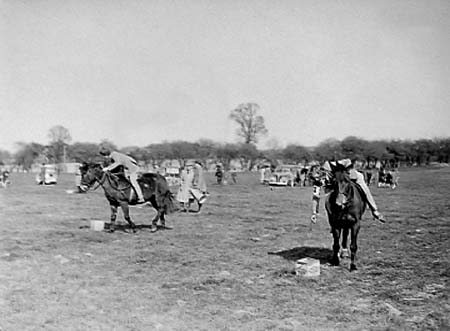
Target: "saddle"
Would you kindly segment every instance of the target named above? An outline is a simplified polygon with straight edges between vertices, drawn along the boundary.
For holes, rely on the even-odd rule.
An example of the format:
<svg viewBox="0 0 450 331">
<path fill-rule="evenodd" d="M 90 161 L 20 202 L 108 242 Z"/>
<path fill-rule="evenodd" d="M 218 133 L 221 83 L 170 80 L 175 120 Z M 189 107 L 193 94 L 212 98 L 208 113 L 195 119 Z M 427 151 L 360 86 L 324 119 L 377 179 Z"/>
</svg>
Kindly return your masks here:
<svg viewBox="0 0 450 331">
<path fill-rule="evenodd" d="M 128 198 L 128 202 L 131 204 L 135 204 L 137 201 L 137 194 L 135 189 L 128 177 L 125 173 L 124 171 L 118 171 L 116 172 L 111 172 L 112 175 L 111 180 L 113 180 L 118 189 L 119 190 L 123 190 L 129 187 L 131 188 L 130 193 Z M 140 178 L 139 177 L 138 180 L 138 184 L 140 180 Z M 123 183 L 127 183 L 124 186 Z"/>
</svg>

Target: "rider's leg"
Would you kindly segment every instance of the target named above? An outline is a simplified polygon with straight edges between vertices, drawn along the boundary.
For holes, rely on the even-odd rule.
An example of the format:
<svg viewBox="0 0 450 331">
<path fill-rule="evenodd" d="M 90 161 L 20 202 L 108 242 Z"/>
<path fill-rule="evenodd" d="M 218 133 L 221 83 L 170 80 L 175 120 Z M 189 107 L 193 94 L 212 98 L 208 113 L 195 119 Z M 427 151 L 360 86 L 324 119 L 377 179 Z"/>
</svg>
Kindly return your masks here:
<svg viewBox="0 0 450 331">
<path fill-rule="evenodd" d="M 312 202 L 312 209 L 311 222 L 315 223 L 317 219 L 317 215 L 319 214 L 320 194 L 320 186 L 315 186 L 313 187 Z"/>
<path fill-rule="evenodd" d="M 384 218 L 380 212 L 379 213 L 378 208 L 372 195 L 369 188 L 366 183 L 362 174 L 354 169 L 350 169 L 350 178 L 354 180 L 356 180 L 356 182 L 361 188 L 365 194 L 366 200 L 368 204 L 374 218 L 382 222 L 384 222 Z"/>
<path fill-rule="evenodd" d="M 137 181 L 137 175 L 136 173 L 132 173 L 130 172 L 129 176 L 131 184 L 132 184 L 136 191 L 138 199 L 138 203 L 142 203 L 145 202 L 141 188 Z"/>
</svg>

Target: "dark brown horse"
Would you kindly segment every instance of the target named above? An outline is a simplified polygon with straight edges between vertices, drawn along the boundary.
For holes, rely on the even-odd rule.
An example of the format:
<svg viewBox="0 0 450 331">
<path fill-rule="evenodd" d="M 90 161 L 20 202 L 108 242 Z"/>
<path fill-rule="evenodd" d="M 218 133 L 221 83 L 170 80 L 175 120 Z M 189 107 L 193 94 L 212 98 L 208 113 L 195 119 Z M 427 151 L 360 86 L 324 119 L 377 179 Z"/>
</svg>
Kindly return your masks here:
<svg viewBox="0 0 450 331">
<path fill-rule="evenodd" d="M 332 185 L 333 189 L 326 201 L 326 208 L 333 238 L 333 254 L 331 262 L 334 265 L 339 265 L 340 238 L 342 234 L 342 248 L 347 249 L 347 238 L 350 230 L 351 238 L 351 242 L 350 246 L 351 258 L 350 271 L 357 270 L 355 262 L 357 249 L 357 239 L 360 228 L 361 219 L 366 207 L 366 203 L 363 194 L 358 185 L 351 180 L 346 168 L 338 163 L 336 166 L 332 165 L 331 166 L 334 177 Z"/>
<path fill-rule="evenodd" d="M 108 171 L 104 172 L 100 164 L 84 164 L 80 169 L 82 174 L 81 185 L 91 187 L 96 181 L 103 187 L 106 197 L 109 202 L 111 210 L 111 215 L 110 232 L 114 232 L 118 206 L 122 209 L 125 219 L 135 233 L 136 226 L 129 216 L 129 205 L 136 204 L 137 198 L 132 186 L 123 173 L 112 173 Z M 158 228 L 157 224 L 160 220 L 160 228 L 164 229 L 168 229 L 165 223 L 165 214 L 170 213 L 174 210 L 173 196 L 164 177 L 158 174 L 150 173 L 145 173 L 137 180 L 141 187 L 145 200 L 149 202 L 157 212 L 156 216 L 152 220 L 151 231 L 155 232 Z"/>
</svg>

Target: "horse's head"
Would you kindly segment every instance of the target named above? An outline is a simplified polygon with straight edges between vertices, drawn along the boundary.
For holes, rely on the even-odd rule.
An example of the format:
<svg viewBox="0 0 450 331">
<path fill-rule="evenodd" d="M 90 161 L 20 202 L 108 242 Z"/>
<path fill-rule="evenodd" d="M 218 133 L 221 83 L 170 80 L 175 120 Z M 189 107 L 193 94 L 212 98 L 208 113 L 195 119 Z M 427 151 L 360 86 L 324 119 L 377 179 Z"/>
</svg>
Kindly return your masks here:
<svg viewBox="0 0 450 331">
<path fill-rule="evenodd" d="M 348 168 L 338 163 L 335 165 L 331 164 L 331 168 L 334 178 L 334 190 L 337 195 L 336 200 L 336 204 L 344 208 L 348 202 L 351 189 L 351 180 L 348 172 Z"/>
<path fill-rule="evenodd" d="M 84 187 L 89 187 L 93 185 L 95 181 L 99 181 L 102 178 L 103 174 L 102 167 L 100 164 L 94 163 L 84 163 L 80 166 L 81 178 L 81 186 Z"/>
</svg>

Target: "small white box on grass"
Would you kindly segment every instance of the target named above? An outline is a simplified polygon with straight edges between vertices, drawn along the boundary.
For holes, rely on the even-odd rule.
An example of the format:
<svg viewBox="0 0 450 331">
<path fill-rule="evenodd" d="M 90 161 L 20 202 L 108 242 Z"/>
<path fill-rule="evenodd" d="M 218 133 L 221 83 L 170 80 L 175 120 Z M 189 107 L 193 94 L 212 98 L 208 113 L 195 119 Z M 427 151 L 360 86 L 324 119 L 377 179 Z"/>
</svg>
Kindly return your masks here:
<svg viewBox="0 0 450 331">
<path fill-rule="evenodd" d="M 305 277 L 316 277 L 320 275 L 320 260 L 315 259 L 307 257 L 303 258 L 296 261 L 295 269 L 296 275 L 302 276 Z"/>
<path fill-rule="evenodd" d="M 96 231 L 102 231 L 104 228 L 105 221 L 95 220 L 91 220 L 90 223 L 90 229 Z"/>
</svg>

